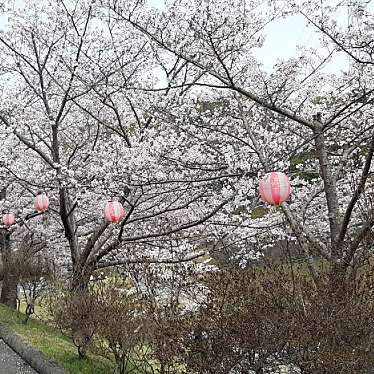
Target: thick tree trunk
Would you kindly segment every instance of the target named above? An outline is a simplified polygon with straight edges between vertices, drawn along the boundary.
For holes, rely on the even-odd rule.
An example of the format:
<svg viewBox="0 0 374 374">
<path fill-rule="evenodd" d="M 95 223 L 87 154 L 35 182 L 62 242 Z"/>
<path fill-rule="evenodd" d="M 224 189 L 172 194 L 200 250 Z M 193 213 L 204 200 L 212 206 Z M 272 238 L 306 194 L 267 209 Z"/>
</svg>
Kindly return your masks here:
<svg viewBox="0 0 374 374">
<path fill-rule="evenodd" d="M 333 258 L 337 259 L 340 255 L 338 246 L 336 245 L 338 241 L 341 217 L 340 216 L 338 194 L 337 196 L 336 182 L 332 173 L 332 167 L 329 159 L 324 130 L 321 121 L 319 112 L 314 118 L 316 127 L 314 132 L 315 138 L 315 144 L 317 155 L 319 161 L 320 173 L 323 181 L 328 211 L 328 215 L 330 227 L 330 236 L 332 249 L 331 253 Z"/>
<path fill-rule="evenodd" d="M 301 374 L 316 374 L 315 369 L 308 368 L 304 368 L 301 370 Z"/>
<path fill-rule="evenodd" d="M 75 267 L 71 280 L 70 285 L 70 290 L 73 292 L 78 292 L 87 291 L 90 280 L 91 275 L 93 274 L 94 268 L 90 266 L 84 265 L 82 265 L 78 263 Z"/>
<path fill-rule="evenodd" d="M 17 304 L 17 286 L 19 280 L 14 268 L 12 265 L 13 263 L 12 253 L 10 247 L 10 236 L 9 232 L 4 232 L 2 236 L 2 255 L 3 269 L 2 273 L 3 277 L 2 287 L 0 299 L 0 303 L 4 304 L 16 310 Z"/>
<path fill-rule="evenodd" d="M 93 272 L 93 267 L 82 266 L 79 262 L 75 264 L 73 273 L 69 287 L 69 298 L 77 297 L 82 300 L 88 295 L 90 278 Z M 84 326 L 77 325 L 75 324 L 72 328 L 72 335 L 78 350 L 79 357 L 83 359 L 86 355 L 87 348 L 92 338 L 91 332 L 87 330 Z M 66 311 L 69 313 L 69 310 Z"/>
<path fill-rule="evenodd" d="M 339 298 L 343 298 L 347 296 L 347 291 L 351 285 L 349 283 L 348 270 L 344 264 L 340 263 L 334 263 L 331 267 L 328 278 L 328 290 L 334 298 L 332 299 Z"/>
<path fill-rule="evenodd" d="M 4 273 L 2 288 L 1 292 L 0 303 L 4 304 L 10 307 L 11 308 L 16 309 L 17 307 L 17 292 L 18 278 L 11 274 L 6 274 Z"/>
</svg>

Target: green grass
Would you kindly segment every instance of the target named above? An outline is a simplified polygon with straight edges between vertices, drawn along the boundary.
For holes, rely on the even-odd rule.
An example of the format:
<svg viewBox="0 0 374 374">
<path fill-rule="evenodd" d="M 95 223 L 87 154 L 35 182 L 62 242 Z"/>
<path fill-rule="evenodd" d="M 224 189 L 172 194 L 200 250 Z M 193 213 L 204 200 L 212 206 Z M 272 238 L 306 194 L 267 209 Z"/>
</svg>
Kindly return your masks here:
<svg viewBox="0 0 374 374">
<path fill-rule="evenodd" d="M 22 323 L 24 318 L 24 314 L 15 311 L 3 305 L 0 305 L 0 323 L 6 325 L 19 335 L 24 341 L 28 343 L 36 349 L 44 353 L 46 356 L 60 364 L 70 374 L 109 374 L 114 372 L 114 363 L 99 356 L 88 355 L 87 359 L 79 359 L 76 348 L 68 337 L 64 336 L 60 331 L 41 322 L 31 318 L 27 324 Z"/>
</svg>

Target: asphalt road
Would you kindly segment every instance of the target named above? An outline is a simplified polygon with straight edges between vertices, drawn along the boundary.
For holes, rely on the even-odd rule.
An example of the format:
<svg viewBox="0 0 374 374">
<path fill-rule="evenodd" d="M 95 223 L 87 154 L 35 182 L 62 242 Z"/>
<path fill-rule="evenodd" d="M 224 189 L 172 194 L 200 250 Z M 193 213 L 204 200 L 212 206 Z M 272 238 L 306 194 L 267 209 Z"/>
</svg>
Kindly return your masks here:
<svg viewBox="0 0 374 374">
<path fill-rule="evenodd" d="M 0 374 L 39 374 L 33 369 L 26 363 L 9 347 L 0 339 Z"/>
</svg>

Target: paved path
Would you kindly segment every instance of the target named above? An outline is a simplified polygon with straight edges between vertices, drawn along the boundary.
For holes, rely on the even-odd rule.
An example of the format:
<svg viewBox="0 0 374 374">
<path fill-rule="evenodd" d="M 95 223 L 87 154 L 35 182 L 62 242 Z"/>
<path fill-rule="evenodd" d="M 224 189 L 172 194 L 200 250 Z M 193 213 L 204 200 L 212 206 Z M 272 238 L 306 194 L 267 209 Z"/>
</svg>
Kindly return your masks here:
<svg viewBox="0 0 374 374">
<path fill-rule="evenodd" d="M 0 339 L 0 374 L 39 374 L 34 370 L 26 363 L 9 347 L 5 344 L 3 340 Z"/>
</svg>

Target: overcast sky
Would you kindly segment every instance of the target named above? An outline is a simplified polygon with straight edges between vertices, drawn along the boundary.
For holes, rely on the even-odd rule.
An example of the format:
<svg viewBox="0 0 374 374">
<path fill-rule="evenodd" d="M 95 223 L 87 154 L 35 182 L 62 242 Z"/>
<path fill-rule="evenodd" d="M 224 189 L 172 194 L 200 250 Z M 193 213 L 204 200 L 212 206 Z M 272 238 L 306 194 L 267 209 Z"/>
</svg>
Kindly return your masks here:
<svg viewBox="0 0 374 374">
<path fill-rule="evenodd" d="M 296 55 L 298 45 L 311 47 L 319 50 L 321 47 L 318 36 L 313 28 L 307 26 L 304 18 L 301 16 L 294 16 L 284 19 L 275 21 L 266 26 L 265 31 L 266 35 L 266 39 L 262 48 L 255 51 L 255 55 L 262 64 L 266 71 L 270 72 L 277 59 L 284 59 L 292 57 Z M 342 54 L 341 57 L 336 59 L 325 67 L 329 71 L 339 73 L 340 70 L 348 67 L 348 61 Z M 164 0 L 148 0 L 149 4 L 162 10 L 164 4 Z M 346 14 L 342 13 L 338 15 L 342 23 L 346 19 Z"/>
</svg>

